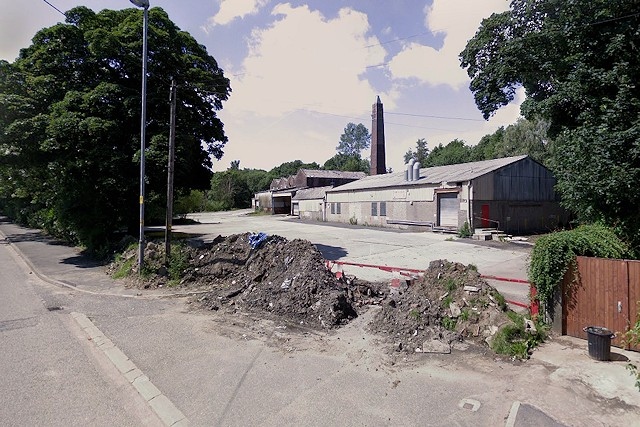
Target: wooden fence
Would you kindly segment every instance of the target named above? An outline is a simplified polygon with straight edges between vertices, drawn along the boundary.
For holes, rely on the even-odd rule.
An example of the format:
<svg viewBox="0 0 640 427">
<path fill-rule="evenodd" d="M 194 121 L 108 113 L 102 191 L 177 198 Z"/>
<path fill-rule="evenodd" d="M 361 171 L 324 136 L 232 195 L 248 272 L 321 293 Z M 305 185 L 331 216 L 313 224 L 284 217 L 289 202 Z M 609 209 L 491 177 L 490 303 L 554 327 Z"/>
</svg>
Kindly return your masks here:
<svg viewBox="0 0 640 427">
<path fill-rule="evenodd" d="M 577 268 L 568 271 L 562 283 L 562 333 L 570 336 L 587 339 L 587 333 L 582 329 L 589 326 L 602 326 L 616 332 L 618 336 L 612 341 L 612 345 L 622 347 L 620 333 L 625 331 L 637 321 L 639 313 L 638 304 L 640 300 L 640 261 L 634 261 L 585 257 L 577 257 Z M 640 351 L 640 346 L 631 347 L 627 346 L 626 349 Z"/>
</svg>

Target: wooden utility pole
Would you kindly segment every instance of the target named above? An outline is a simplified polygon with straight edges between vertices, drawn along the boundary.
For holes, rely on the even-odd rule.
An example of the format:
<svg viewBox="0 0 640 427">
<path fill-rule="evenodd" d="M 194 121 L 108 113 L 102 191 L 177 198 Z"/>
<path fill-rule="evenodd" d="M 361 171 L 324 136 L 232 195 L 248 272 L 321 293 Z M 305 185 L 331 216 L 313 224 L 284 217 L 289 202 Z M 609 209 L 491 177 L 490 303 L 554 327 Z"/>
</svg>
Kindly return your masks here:
<svg viewBox="0 0 640 427">
<path fill-rule="evenodd" d="M 170 258 L 171 250 L 172 219 L 173 213 L 173 191 L 174 169 L 175 135 L 176 107 L 176 89 L 175 80 L 172 78 L 170 89 L 170 122 L 169 143 L 168 166 L 167 197 L 166 222 L 165 237 L 165 264 L 168 264 Z"/>
</svg>

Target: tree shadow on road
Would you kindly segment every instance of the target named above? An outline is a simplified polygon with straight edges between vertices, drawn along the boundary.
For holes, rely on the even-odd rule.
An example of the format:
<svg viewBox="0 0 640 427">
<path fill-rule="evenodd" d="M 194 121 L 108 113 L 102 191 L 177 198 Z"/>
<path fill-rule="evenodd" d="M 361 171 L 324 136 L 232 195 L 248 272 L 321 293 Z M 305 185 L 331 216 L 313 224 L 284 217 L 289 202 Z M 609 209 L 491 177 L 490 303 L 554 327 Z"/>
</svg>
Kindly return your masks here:
<svg viewBox="0 0 640 427">
<path fill-rule="evenodd" d="M 345 249 L 341 247 L 331 246 L 315 243 L 316 248 L 318 249 L 325 259 L 334 261 L 344 257 L 349 254 Z"/>
</svg>

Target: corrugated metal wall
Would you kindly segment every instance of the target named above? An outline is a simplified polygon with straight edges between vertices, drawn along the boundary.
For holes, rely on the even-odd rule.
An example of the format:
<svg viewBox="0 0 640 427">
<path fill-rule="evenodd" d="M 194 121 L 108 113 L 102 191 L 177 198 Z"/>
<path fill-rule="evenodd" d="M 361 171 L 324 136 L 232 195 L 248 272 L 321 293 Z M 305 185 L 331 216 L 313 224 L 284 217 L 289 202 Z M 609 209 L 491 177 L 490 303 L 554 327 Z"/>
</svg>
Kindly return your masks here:
<svg viewBox="0 0 640 427">
<path fill-rule="evenodd" d="M 536 202 L 528 202 L 481 200 L 473 200 L 473 224 L 474 228 L 485 227 L 498 228 L 502 231 L 514 234 L 522 234 L 553 230 L 568 223 L 570 214 L 555 201 Z M 492 220 L 484 224 L 482 218 Z M 488 218 L 485 217 L 488 212 Z"/>
<path fill-rule="evenodd" d="M 525 158 L 519 161 L 504 167 L 498 170 L 473 180 L 474 199 L 481 200 L 524 201 L 558 201 L 554 188 L 556 181 L 551 172 L 542 165 L 529 158 Z"/>
</svg>

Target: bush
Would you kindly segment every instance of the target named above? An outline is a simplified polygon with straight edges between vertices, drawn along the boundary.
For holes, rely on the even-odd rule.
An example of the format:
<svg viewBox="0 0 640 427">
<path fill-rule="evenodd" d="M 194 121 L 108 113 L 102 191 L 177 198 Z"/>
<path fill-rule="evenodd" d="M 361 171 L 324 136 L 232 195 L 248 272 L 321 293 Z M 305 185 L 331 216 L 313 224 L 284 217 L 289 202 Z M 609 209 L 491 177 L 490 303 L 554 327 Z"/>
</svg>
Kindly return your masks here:
<svg viewBox="0 0 640 427">
<path fill-rule="evenodd" d="M 462 227 L 459 228 L 458 233 L 457 232 L 458 237 L 465 238 L 471 237 L 473 233 L 472 232 L 468 222 L 466 220 Z"/>
<path fill-rule="evenodd" d="M 175 285 L 179 283 L 183 275 L 185 270 L 189 267 L 189 257 L 185 247 L 183 244 L 176 244 L 172 246 L 168 263 L 168 272 L 171 285 Z"/>
<path fill-rule="evenodd" d="M 543 342 L 546 337 L 546 327 L 541 323 L 536 324 L 536 331 L 527 331 L 525 327 L 525 321 L 524 317 L 514 312 L 507 312 L 511 322 L 504 326 L 498 331 L 491 342 L 491 347 L 497 354 L 501 354 L 516 358 L 527 359 L 533 349 Z"/>
<path fill-rule="evenodd" d="M 638 316 L 635 325 L 631 326 L 629 330 L 623 334 L 623 345 L 631 345 L 633 346 L 640 345 L 640 316 Z M 630 363 L 627 366 L 633 376 L 635 376 L 635 385 L 640 392 L 640 370 L 636 364 Z M 638 301 L 638 313 L 640 313 L 640 301 Z"/>
<path fill-rule="evenodd" d="M 537 298 L 543 303 L 550 307 L 557 287 L 562 281 L 567 270 L 574 264 L 576 256 L 591 256 L 605 258 L 624 258 L 630 254 L 629 246 L 618 238 L 612 229 L 601 224 L 583 225 L 573 230 L 556 232 L 540 238 L 536 243 L 532 251 L 528 274 L 529 281 L 535 285 L 537 290 Z"/>
</svg>

